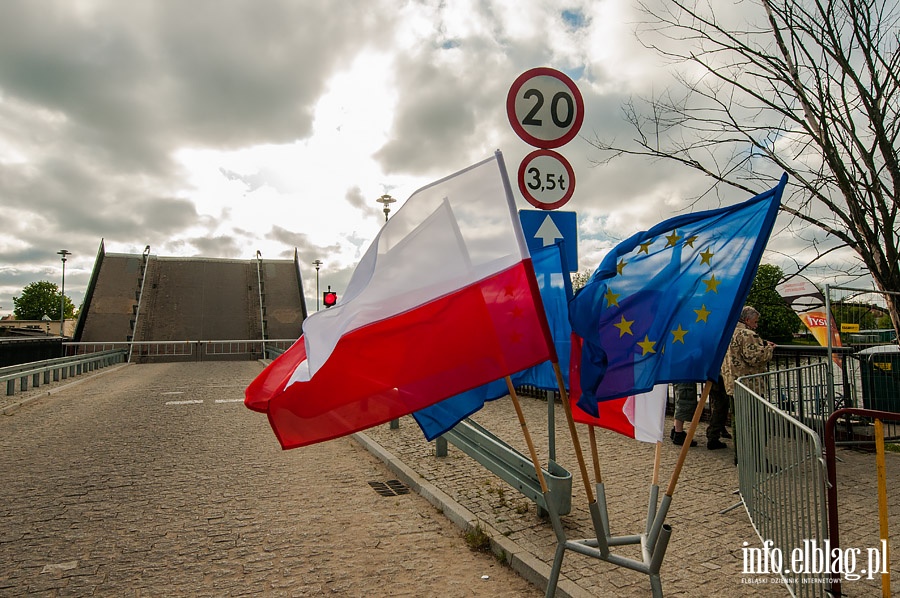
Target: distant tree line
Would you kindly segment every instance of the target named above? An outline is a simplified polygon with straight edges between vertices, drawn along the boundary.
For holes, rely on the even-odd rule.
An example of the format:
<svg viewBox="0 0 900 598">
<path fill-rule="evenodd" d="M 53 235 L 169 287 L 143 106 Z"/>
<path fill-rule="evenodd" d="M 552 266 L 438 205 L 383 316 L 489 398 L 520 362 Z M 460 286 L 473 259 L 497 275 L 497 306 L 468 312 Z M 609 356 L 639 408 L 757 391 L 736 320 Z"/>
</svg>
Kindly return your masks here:
<svg viewBox="0 0 900 598">
<path fill-rule="evenodd" d="M 60 288 L 54 283 L 46 281 L 36 281 L 24 287 L 20 295 L 13 297 L 14 308 L 13 313 L 18 320 L 41 320 L 45 315 L 51 320 L 59 320 L 61 303 L 64 307 L 65 319 L 75 318 L 75 305 L 67 295 L 61 300 Z"/>
</svg>

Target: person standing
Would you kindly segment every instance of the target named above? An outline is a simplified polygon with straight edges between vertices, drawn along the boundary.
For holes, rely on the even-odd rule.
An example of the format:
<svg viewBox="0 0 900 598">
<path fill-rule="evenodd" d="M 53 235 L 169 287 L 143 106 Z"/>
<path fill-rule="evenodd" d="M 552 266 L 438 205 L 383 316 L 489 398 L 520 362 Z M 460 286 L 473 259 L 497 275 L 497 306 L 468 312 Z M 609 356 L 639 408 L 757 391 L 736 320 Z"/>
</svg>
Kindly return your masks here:
<svg viewBox="0 0 900 598">
<path fill-rule="evenodd" d="M 724 358 L 721 370 L 720 382 L 727 400 L 718 402 L 719 409 L 710 417 L 717 420 L 716 430 L 723 429 L 729 406 L 733 403 L 735 379 L 743 376 L 765 372 L 774 352 L 775 343 L 763 340 L 756 332 L 761 314 L 752 306 L 744 306 Z M 726 447 L 714 433 L 708 429 L 708 449 L 713 450 Z M 711 407 L 714 411 L 717 404 L 715 400 Z M 722 406 L 724 402 L 724 415 Z"/>
<path fill-rule="evenodd" d="M 731 398 L 726 392 L 724 387 L 723 376 L 720 375 L 717 382 L 713 384 L 709 394 L 710 410 L 710 418 L 706 433 L 707 437 L 707 450 L 715 450 L 727 448 L 727 445 L 720 440 L 724 438 L 728 439 L 732 438 L 731 434 L 726 430 L 726 425 L 731 402 Z"/>
<path fill-rule="evenodd" d="M 712 450 L 727 447 L 718 439 L 723 438 L 729 439 L 731 436 L 725 427 L 729 406 L 728 398 L 723 389 L 722 381 L 720 376 L 718 383 L 714 384 L 709 394 L 710 412 L 710 418 L 706 433 L 707 437 L 707 449 Z M 673 443 L 679 446 L 683 445 L 686 439 L 687 433 L 684 429 L 684 424 L 692 419 L 698 403 L 697 383 L 676 383 L 673 384 L 675 403 L 675 408 L 673 426 L 670 436 Z M 697 440 L 691 440 L 691 447 L 697 446 Z"/>
<path fill-rule="evenodd" d="M 696 383 L 677 383 L 673 384 L 674 396 L 675 403 L 673 428 L 670 434 L 670 438 L 675 445 L 682 446 L 686 439 L 687 433 L 684 429 L 684 423 L 692 419 L 698 403 L 697 387 Z M 697 446 L 697 440 L 692 440 L 690 444 L 691 447 Z"/>
</svg>

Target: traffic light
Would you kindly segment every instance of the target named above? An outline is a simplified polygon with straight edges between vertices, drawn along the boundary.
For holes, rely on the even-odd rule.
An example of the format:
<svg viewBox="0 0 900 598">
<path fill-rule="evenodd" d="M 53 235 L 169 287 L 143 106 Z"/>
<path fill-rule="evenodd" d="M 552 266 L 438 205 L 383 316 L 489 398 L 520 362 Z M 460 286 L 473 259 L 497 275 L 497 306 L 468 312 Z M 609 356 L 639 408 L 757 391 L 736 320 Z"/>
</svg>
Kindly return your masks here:
<svg viewBox="0 0 900 598">
<path fill-rule="evenodd" d="M 323 303 L 325 308 L 331 307 L 335 305 L 337 301 L 337 293 L 330 290 L 330 285 L 329 290 L 324 292 L 323 293 Z"/>
</svg>

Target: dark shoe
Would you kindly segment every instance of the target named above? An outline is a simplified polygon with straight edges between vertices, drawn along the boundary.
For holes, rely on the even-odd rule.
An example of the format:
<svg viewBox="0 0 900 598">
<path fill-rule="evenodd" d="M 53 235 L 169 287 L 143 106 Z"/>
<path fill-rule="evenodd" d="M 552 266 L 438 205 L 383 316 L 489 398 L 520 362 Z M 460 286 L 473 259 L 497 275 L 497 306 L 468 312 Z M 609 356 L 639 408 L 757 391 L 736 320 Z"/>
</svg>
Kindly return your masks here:
<svg viewBox="0 0 900 598">
<path fill-rule="evenodd" d="M 682 446 L 685 441 L 687 436 L 687 432 L 677 432 L 673 430 L 671 436 L 672 440 L 675 445 Z M 697 446 L 697 441 L 692 440 L 690 444 L 691 448 Z"/>
<path fill-rule="evenodd" d="M 707 443 L 707 450 L 715 450 L 727 448 L 726 444 L 717 439 L 710 439 Z"/>
<path fill-rule="evenodd" d="M 720 437 L 726 439 L 731 439 L 732 435 L 725 429 L 723 429 L 720 434 Z"/>
</svg>

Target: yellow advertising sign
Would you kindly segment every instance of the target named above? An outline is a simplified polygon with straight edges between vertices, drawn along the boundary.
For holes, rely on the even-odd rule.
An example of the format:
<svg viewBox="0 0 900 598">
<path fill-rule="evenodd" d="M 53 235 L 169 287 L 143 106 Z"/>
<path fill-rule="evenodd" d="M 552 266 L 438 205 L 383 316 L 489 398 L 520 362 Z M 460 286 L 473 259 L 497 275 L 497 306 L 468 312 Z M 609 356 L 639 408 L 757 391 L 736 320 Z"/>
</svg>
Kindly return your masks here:
<svg viewBox="0 0 900 598">
<path fill-rule="evenodd" d="M 858 333 L 860 330 L 860 325 L 858 324 L 845 323 L 841 323 L 840 328 L 841 332 L 854 333 Z"/>
</svg>

